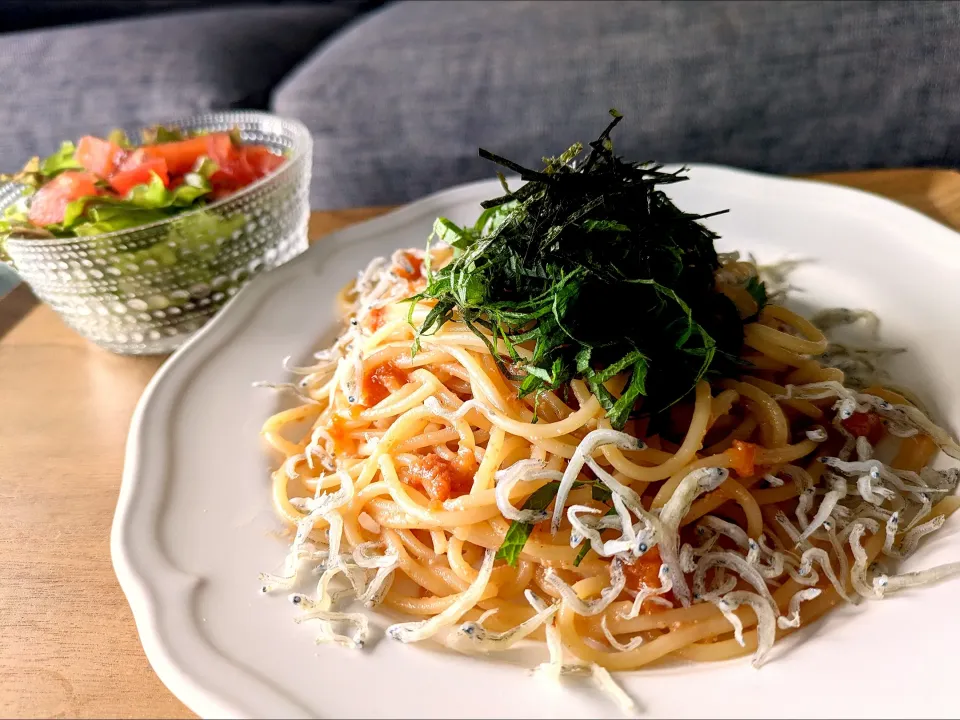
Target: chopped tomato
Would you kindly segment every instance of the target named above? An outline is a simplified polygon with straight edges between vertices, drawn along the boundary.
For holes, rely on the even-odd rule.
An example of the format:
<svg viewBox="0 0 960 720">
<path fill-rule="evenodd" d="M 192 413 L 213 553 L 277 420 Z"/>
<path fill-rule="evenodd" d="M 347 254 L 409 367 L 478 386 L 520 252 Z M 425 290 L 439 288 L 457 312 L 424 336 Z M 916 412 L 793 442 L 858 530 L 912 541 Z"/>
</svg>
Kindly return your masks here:
<svg viewBox="0 0 960 720">
<path fill-rule="evenodd" d="M 246 145 L 240 149 L 249 165 L 254 171 L 258 177 L 262 177 L 274 171 L 284 163 L 285 158 L 270 151 L 270 149 L 262 145 Z"/>
<path fill-rule="evenodd" d="M 754 475 L 756 471 L 755 464 L 756 453 L 759 447 L 755 444 L 738 440 L 734 440 L 732 448 L 727 450 L 727 454 L 731 459 L 731 468 L 736 471 L 739 477 L 748 477 Z"/>
<path fill-rule="evenodd" d="M 633 564 L 624 564 L 623 568 L 627 587 L 634 590 L 639 590 L 643 584 L 654 589 L 660 587 L 659 573 L 662 563 L 662 559 L 658 547 L 655 546 L 644 554 Z M 645 602 L 641 609 L 646 613 L 656 612 L 664 607 L 655 603 Z M 674 598 L 672 592 L 668 592 L 663 597 L 673 602 Z"/>
<path fill-rule="evenodd" d="M 102 179 L 108 178 L 116 168 L 118 162 L 123 154 L 122 148 L 115 143 L 92 136 L 85 136 L 80 139 L 75 150 L 74 157 L 84 168 Z"/>
<path fill-rule="evenodd" d="M 410 252 L 403 252 L 400 254 L 402 259 L 400 264 L 393 269 L 398 277 L 410 281 L 416 280 L 422 278 L 423 259 Z"/>
<path fill-rule="evenodd" d="M 168 170 L 171 175 L 180 175 L 191 171 L 200 157 L 205 155 L 213 157 L 210 151 L 211 146 L 233 148 L 232 141 L 227 133 L 213 133 L 208 135 L 191 138 L 183 140 L 144 146 L 143 150 L 149 156 L 155 158 L 161 158 L 166 161 Z"/>
<path fill-rule="evenodd" d="M 871 444 L 876 444 L 883 436 L 885 429 L 882 418 L 878 414 L 870 412 L 856 412 L 848 418 L 840 422 L 846 430 L 856 437 L 866 437 Z"/>
<path fill-rule="evenodd" d="M 206 153 L 219 168 L 210 178 L 214 190 L 232 192 L 240 189 L 248 185 L 257 179 L 257 174 L 248 162 L 246 154 L 234 146 L 229 136 L 224 134 L 215 134 L 206 137 L 207 141 Z"/>
<path fill-rule="evenodd" d="M 121 170 L 113 174 L 109 180 L 110 186 L 121 195 L 126 195 L 134 186 L 150 183 L 152 174 L 157 174 L 165 186 L 169 187 L 170 182 L 166 162 L 162 159 L 144 159 L 142 162 L 125 170 Z"/>
<path fill-rule="evenodd" d="M 237 152 L 237 147 L 234 142 L 229 133 L 211 133 L 202 137 L 205 142 L 205 152 L 207 156 L 214 158 Z"/>
<path fill-rule="evenodd" d="M 140 148 L 135 150 L 126 152 L 120 159 L 116 168 L 117 171 L 125 171 L 134 169 L 149 160 L 153 160 L 160 159 L 149 155 L 146 149 Z"/>
<path fill-rule="evenodd" d="M 392 362 L 386 362 L 364 376 L 360 390 L 360 404 L 366 407 L 373 407 L 384 399 L 390 393 L 400 389 L 407 381 L 407 375 Z"/>
<path fill-rule="evenodd" d="M 193 170 L 201 157 L 209 157 L 217 166 L 217 170 L 210 179 L 213 190 L 212 197 L 216 199 L 230 195 L 273 171 L 284 162 L 284 158 L 271 152 L 267 147 L 261 145 L 235 146 L 228 133 L 212 133 L 207 135 L 176 141 L 145 146 L 131 153 L 120 166 L 121 171 L 142 166 L 147 160 L 164 160 L 169 177 L 175 178 Z"/>
<path fill-rule="evenodd" d="M 401 469 L 400 478 L 403 482 L 409 485 L 422 487 L 431 500 L 442 502 L 448 499 L 454 494 L 459 495 L 469 491 L 474 478 L 465 472 L 463 468 L 442 458 L 438 454 L 431 453 L 415 461 L 405 468 Z"/>
<path fill-rule="evenodd" d="M 272 153 L 265 146 L 245 146 L 238 148 L 232 145 L 228 147 L 219 142 L 210 147 L 210 157 L 218 165 L 218 170 L 210 178 L 213 189 L 213 198 L 217 199 L 231 195 L 272 172 L 286 160 Z"/>
<path fill-rule="evenodd" d="M 63 222 L 67 205 L 71 202 L 80 198 L 96 196 L 98 191 L 95 185 L 97 178 L 90 173 L 79 171 L 67 171 L 60 174 L 39 189 L 30 202 L 28 213 L 28 218 L 34 225 L 42 227 Z"/>
<path fill-rule="evenodd" d="M 245 187 L 255 181 L 257 177 L 244 158 L 239 154 L 228 159 L 217 161 L 219 169 L 211 176 L 210 180 L 215 192 L 220 196 L 233 193 Z"/>
</svg>

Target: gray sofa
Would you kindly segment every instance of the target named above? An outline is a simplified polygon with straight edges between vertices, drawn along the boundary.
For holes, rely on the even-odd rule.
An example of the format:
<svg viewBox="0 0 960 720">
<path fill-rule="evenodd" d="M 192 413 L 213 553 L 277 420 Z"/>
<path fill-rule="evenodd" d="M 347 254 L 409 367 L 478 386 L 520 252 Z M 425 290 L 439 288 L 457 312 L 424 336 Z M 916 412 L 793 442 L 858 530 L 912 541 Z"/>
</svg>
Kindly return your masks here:
<svg viewBox="0 0 960 720">
<path fill-rule="evenodd" d="M 400 203 L 452 184 L 492 175 L 493 168 L 476 156 L 480 145 L 529 164 L 597 134 L 611 106 L 627 115 L 614 140 L 631 157 L 664 161 L 704 161 L 784 173 L 896 166 L 954 166 L 960 158 L 960 3 L 943 2 L 487 2 L 323 2 L 114 4 L 121 18 L 0 33 L 0 165 L 11 170 L 32 155 L 49 153 L 65 138 L 217 108 L 261 107 L 304 120 L 315 137 L 312 202 L 317 209 Z M 130 16 L 132 5 L 146 7 L 152 14 Z M 76 10 L 105 3 L 58 4 Z"/>
</svg>

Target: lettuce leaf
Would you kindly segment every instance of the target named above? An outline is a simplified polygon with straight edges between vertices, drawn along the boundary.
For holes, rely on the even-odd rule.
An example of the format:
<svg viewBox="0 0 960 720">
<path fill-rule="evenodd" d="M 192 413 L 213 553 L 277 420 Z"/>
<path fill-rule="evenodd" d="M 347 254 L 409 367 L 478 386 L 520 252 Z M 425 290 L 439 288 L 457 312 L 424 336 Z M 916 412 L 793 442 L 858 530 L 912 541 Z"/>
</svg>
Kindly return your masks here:
<svg viewBox="0 0 960 720">
<path fill-rule="evenodd" d="M 34 156 L 28 161 L 20 171 L 12 174 L 0 174 L 0 182 L 7 183 L 14 183 L 23 185 L 34 190 L 40 187 L 44 183 L 45 179 L 41 172 L 41 164 L 39 156 Z"/>
<path fill-rule="evenodd" d="M 162 210 L 110 205 L 94 205 L 86 212 L 86 221 L 73 225 L 70 229 L 78 236 L 90 236 L 134 228 L 151 223 L 167 219 L 170 215 Z"/>
<path fill-rule="evenodd" d="M 156 272 L 179 264 L 181 268 L 180 281 L 185 285 L 211 283 L 219 272 L 216 260 L 222 244 L 231 238 L 234 232 L 246 225 L 247 217 L 240 213 L 225 218 L 214 211 L 202 210 L 177 217 L 170 225 L 169 231 L 155 243 L 140 250 L 117 254 L 117 260 L 112 265 L 118 269 L 121 275 L 137 275 L 136 279 L 130 278 L 127 292 L 145 293 L 151 286 L 151 272 L 145 270 L 147 260 L 157 261 Z M 162 219 L 167 216 L 162 209 L 141 209 L 142 216 L 135 221 L 128 208 L 117 215 L 116 208 L 92 208 L 93 213 L 102 218 L 98 223 L 102 228 L 115 227 L 126 222 L 134 222 L 134 226 L 152 222 L 151 216 Z M 133 273 L 127 269 L 132 265 L 139 269 Z"/>
<path fill-rule="evenodd" d="M 74 154 L 76 149 L 74 143 L 65 140 L 58 151 L 44 159 L 40 165 L 40 173 L 47 178 L 52 177 L 66 170 L 83 170 L 82 165 L 75 159 Z"/>
<path fill-rule="evenodd" d="M 24 186 L 23 191 L 23 197 L 6 207 L 0 217 L 0 261 L 5 259 L 4 241 L 17 230 L 21 229 L 29 231 L 35 227 L 28 220 L 26 199 L 36 191 L 34 187 Z"/>
<path fill-rule="evenodd" d="M 96 196 L 77 199 L 67 205 L 63 222 L 57 226 L 48 228 L 57 235 L 89 236 L 129 229 L 166 219 L 194 206 L 202 206 L 203 198 L 213 190 L 208 177 L 217 170 L 214 163 L 205 160 L 196 171 L 186 175 L 182 184 L 174 189 L 166 188 L 158 175 L 152 172 L 150 182 L 136 186 L 123 198 Z"/>
<path fill-rule="evenodd" d="M 172 128 L 159 125 L 141 130 L 141 139 L 143 143 L 147 145 L 177 141 L 185 139 L 183 131 L 178 128 Z"/>
<path fill-rule="evenodd" d="M 156 209 L 168 206 L 172 204 L 169 191 L 165 186 L 161 178 L 156 173 L 151 172 L 150 183 L 138 185 L 130 189 L 123 200 L 134 206 L 147 209 Z"/>
<path fill-rule="evenodd" d="M 200 170 L 187 174 L 182 184 L 173 189 L 166 188 L 161 179 L 156 173 L 151 173 L 151 179 L 149 183 L 136 186 L 130 190 L 124 200 L 138 208 L 155 209 L 175 207 L 180 208 L 188 207 L 212 191 L 212 186 L 209 180 L 210 170 Z"/>
<path fill-rule="evenodd" d="M 86 209 L 87 204 L 94 198 L 90 197 L 84 197 L 70 202 L 66 207 L 64 215 L 64 219 L 61 224 L 64 229 L 68 228 L 75 224 L 83 215 Z"/>
<path fill-rule="evenodd" d="M 133 146 L 125 132 L 121 129 L 113 129 L 108 135 L 107 140 L 125 149 L 131 149 Z"/>
</svg>

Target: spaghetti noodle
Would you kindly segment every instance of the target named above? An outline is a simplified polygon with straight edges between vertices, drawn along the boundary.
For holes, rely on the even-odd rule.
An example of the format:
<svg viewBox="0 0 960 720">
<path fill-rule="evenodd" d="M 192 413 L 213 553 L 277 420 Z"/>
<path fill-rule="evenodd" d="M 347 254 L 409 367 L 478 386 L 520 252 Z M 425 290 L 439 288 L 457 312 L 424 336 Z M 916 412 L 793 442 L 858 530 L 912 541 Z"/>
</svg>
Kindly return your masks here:
<svg viewBox="0 0 960 720">
<path fill-rule="evenodd" d="M 284 576 L 265 578 L 265 589 L 293 588 L 304 558 L 324 568 L 315 599 L 292 595 L 311 617 L 324 621 L 324 638 L 360 646 L 367 627 L 360 614 L 333 611 L 337 596 L 327 589 L 334 575 L 344 574 L 357 598 L 426 619 L 392 626 L 389 636 L 405 642 L 427 639 L 448 628 L 457 647 L 484 652 L 507 649 L 523 638 L 545 639 L 550 627 L 559 633 L 559 645 L 580 660 L 617 670 L 636 669 L 670 656 L 709 661 L 753 652 L 758 665 L 774 641 L 833 608 L 842 599 L 874 598 L 925 579 L 917 574 L 890 577 L 869 571 L 877 557 L 905 557 L 957 507 L 957 472 L 932 470 L 930 463 L 938 447 L 957 458 L 957 445 L 905 399 L 879 387 L 860 392 L 845 388 L 830 367 L 811 368 L 811 357 L 827 348 L 822 332 L 781 306 L 767 306 L 745 332 L 746 349 L 766 360 L 737 378 L 700 381 L 691 402 L 672 410 L 683 430 L 645 437 L 636 420 L 621 432 L 610 429 L 601 406 L 580 381 L 572 380 L 568 397 L 547 393 L 537 402 L 517 400 L 516 383 L 502 376 L 482 341 L 454 321 L 424 341 L 424 351 L 411 358 L 412 331 L 404 301 L 418 288 L 423 252 L 408 250 L 375 262 L 340 298 L 348 310 L 349 330 L 313 367 L 294 369 L 303 378 L 295 387 L 306 403 L 268 419 L 262 434 L 286 459 L 272 477 L 278 514 L 297 528 Z M 494 561 L 512 523 L 534 524 L 515 565 Z M 900 445 L 891 465 L 873 458 L 874 446 L 886 436 Z M 553 507 L 523 508 L 524 502 L 554 484 Z M 595 486 L 609 490 L 614 510 L 593 495 Z M 290 428 L 309 421 L 311 429 L 289 440 Z M 449 248 L 432 250 L 435 267 L 448 258 Z M 354 635 L 335 633 L 336 625 L 353 625 Z M 429 311 L 426 303 L 414 309 L 414 319 Z M 590 548 L 578 564 L 576 555 L 585 542 Z M 789 382 L 802 368 L 803 384 Z"/>
<path fill-rule="evenodd" d="M 273 475 L 273 504 L 295 532 L 282 574 L 261 576 L 264 592 L 282 590 L 320 630 L 319 640 L 361 647 L 369 632 L 366 616 L 340 607 L 348 597 L 368 607 L 382 605 L 412 619 L 390 626 L 387 637 L 406 643 L 435 638 L 467 653 L 504 651 L 523 640 L 545 641 L 551 660 L 542 667 L 547 673 L 585 672 L 626 706 L 630 705 L 607 671 L 633 670 L 670 658 L 710 661 L 751 654 L 759 667 L 774 642 L 844 603 L 873 598 L 959 573 L 958 564 L 898 576 L 878 569 L 908 556 L 958 508 L 958 471 L 933 469 L 938 452 L 960 459 L 960 446 L 901 393 L 870 382 L 861 363 L 856 386 L 845 386 L 844 371 L 816 359 L 828 349 L 827 337 L 814 324 L 782 306 L 757 300 L 758 267 L 732 253 L 719 257 L 715 291 L 732 302 L 744 323 L 738 370 L 701 377 L 686 398 L 654 416 L 644 414 L 642 399 L 620 428 L 612 424 L 604 398 L 620 399 L 628 382 L 623 374 L 607 373 L 601 397 L 582 378 L 524 396 L 518 378 L 535 351 L 532 342 L 514 342 L 452 316 L 429 335 L 416 335 L 438 302 L 420 294 L 431 270 L 451 262 L 455 249 L 443 243 L 425 251 L 405 250 L 375 260 L 338 296 L 347 330 L 308 367 L 287 367 L 300 381 L 274 387 L 293 391 L 303 402 L 266 420 L 261 435 L 285 459 Z M 321 572 L 315 590 L 303 593 L 307 566 Z M 863 313 L 829 314 L 830 323 L 857 321 Z"/>
</svg>

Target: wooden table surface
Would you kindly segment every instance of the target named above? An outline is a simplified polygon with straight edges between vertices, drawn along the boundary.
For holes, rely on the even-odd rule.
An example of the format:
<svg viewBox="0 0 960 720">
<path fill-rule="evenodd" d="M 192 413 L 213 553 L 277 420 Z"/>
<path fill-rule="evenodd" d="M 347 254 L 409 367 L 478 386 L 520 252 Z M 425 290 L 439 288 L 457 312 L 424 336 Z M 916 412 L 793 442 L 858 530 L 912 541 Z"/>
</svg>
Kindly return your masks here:
<svg viewBox="0 0 960 720">
<path fill-rule="evenodd" d="M 164 358 L 119 357 L 98 348 L 70 331 L 48 307 L 40 305 L 22 284 L 0 301 L 0 717 L 189 717 L 193 715 L 160 683 L 144 656 L 130 610 L 114 576 L 109 553 L 110 528 L 120 483 L 125 440 L 130 418 L 141 392 Z M 892 170 L 822 175 L 814 179 L 865 189 L 909 205 L 954 228 L 960 228 L 960 173 L 943 170 Z M 309 232 L 314 240 L 334 230 L 386 212 L 388 207 L 313 213 Z"/>
</svg>

